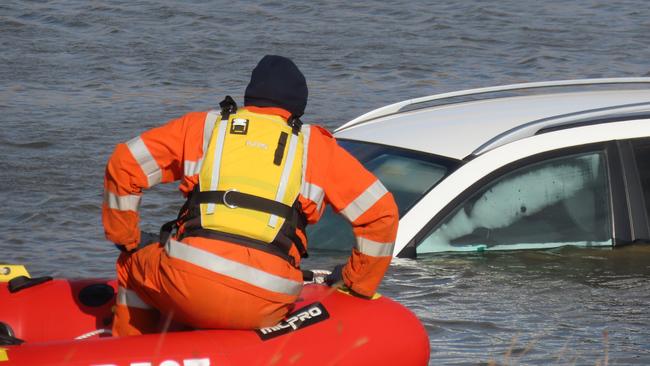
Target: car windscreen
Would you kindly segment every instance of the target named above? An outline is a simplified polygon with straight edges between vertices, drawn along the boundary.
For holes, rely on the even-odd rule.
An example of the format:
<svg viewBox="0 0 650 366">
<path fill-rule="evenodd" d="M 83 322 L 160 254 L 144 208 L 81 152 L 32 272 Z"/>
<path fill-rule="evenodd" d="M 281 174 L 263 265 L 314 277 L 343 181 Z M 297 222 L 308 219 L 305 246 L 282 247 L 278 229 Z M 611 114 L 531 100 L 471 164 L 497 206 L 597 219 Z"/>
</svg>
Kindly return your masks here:
<svg viewBox="0 0 650 366">
<path fill-rule="evenodd" d="M 375 175 L 392 194 L 397 204 L 400 218 L 434 186 L 459 164 L 452 160 L 429 154 L 382 145 L 348 140 L 338 140 L 339 145 L 360 161 L 366 168 Z M 349 250 L 354 244 L 354 238 L 350 225 L 345 218 L 334 213 L 328 206 L 320 221 L 307 229 L 310 248 L 341 250 Z"/>
</svg>

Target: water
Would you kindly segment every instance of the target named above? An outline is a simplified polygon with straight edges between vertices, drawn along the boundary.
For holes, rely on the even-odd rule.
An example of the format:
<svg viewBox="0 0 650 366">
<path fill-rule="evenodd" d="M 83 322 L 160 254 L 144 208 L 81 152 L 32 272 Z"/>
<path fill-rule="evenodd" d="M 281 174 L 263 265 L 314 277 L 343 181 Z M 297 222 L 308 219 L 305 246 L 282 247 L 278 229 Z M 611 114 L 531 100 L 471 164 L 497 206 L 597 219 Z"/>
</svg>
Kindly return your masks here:
<svg viewBox="0 0 650 366">
<path fill-rule="evenodd" d="M 264 53 L 291 56 L 307 76 L 311 96 L 304 120 L 333 128 L 366 111 L 404 99 L 453 90 L 518 82 L 597 77 L 650 76 L 649 4 L 643 0 L 608 2 L 586 1 L 511 1 L 420 2 L 272 1 L 253 2 L 169 1 L 3 1 L 0 7 L 0 198 L 4 208 L 0 212 L 0 262 L 26 263 L 34 274 L 72 277 L 112 275 L 116 251 L 103 238 L 100 215 L 104 164 L 116 144 L 188 111 L 211 109 L 228 92 L 240 102 L 251 70 Z M 644 365 L 650 363 L 648 299 L 650 292 L 649 248 L 641 246 L 612 250 L 564 250 L 471 255 L 437 255 L 415 261 L 399 260 L 392 266 L 380 290 L 412 309 L 425 324 L 432 342 L 431 364 L 460 365 L 515 364 L 549 365 Z M 148 192 L 143 203 L 142 228 L 151 231 L 174 214 L 182 200 L 171 185 Z M 315 253 L 305 266 L 327 268 L 345 259 L 341 254 Z"/>
</svg>

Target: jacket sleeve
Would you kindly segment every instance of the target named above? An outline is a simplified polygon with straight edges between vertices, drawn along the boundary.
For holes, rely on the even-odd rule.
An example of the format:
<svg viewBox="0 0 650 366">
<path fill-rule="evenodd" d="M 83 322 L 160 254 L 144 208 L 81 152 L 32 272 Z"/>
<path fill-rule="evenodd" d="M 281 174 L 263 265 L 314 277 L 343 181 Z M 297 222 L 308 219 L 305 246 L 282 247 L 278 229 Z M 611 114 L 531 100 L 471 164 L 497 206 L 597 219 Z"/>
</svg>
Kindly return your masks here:
<svg viewBox="0 0 650 366">
<path fill-rule="evenodd" d="M 140 241 L 139 218 L 138 210 L 140 205 L 143 190 L 150 188 L 160 183 L 166 183 L 178 180 L 183 177 L 183 155 L 188 123 L 190 114 L 177 119 L 173 120 L 162 126 L 147 131 L 125 143 L 118 144 L 108 162 L 106 167 L 104 183 L 104 200 L 102 210 L 102 217 L 106 238 L 116 244 L 124 245 L 127 250 L 135 249 Z"/>
<path fill-rule="evenodd" d="M 362 164 L 337 144 L 335 139 L 329 133 L 323 132 L 313 139 L 322 138 L 325 146 L 315 143 L 323 147 L 309 153 L 318 154 L 309 158 L 317 159 L 326 164 L 324 174 L 319 178 L 316 172 L 314 179 L 322 181 L 325 201 L 331 205 L 335 211 L 343 216 L 351 223 L 356 242 L 351 255 L 343 270 L 344 284 L 357 293 L 370 297 L 375 293 L 391 261 L 399 220 L 397 207 L 392 195 L 373 174 L 366 170 Z"/>
</svg>

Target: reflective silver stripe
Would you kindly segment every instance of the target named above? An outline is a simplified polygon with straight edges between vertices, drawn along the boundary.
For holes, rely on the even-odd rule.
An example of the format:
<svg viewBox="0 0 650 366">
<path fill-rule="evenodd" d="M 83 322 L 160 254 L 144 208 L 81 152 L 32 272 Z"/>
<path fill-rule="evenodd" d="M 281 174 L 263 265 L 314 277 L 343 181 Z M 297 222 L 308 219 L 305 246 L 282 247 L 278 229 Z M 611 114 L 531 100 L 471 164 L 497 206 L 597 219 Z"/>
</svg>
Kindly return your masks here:
<svg viewBox="0 0 650 366">
<path fill-rule="evenodd" d="M 195 161 L 185 160 L 183 164 L 184 168 L 184 175 L 188 177 L 191 176 L 199 174 L 200 170 L 200 161 Z"/>
<path fill-rule="evenodd" d="M 143 172 L 147 178 L 148 182 L 148 187 L 151 187 L 161 182 L 162 178 L 162 172 L 157 163 L 146 146 L 143 140 L 139 136 L 126 143 L 131 153 L 138 163 Z"/>
<path fill-rule="evenodd" d="M 203 143 L 202 148 L 202 152 L 205 157 L 208 147 L 214 128 L 216 122 L 220 114 L 216 111 L 212 110 L 207 113 L 206 118 L 204 125 Z"/>
<path fill-rule="evenodd" d="M 371 207 L 382 197 L 388 192 L 378 179 L 372 184 L 352 202 L 340 212 L 351 222 L 353 222 Z"/>
<path fill-rule="evenodd" d="M 301 194 L 305 197 L 311 200 L 317 204 L 317 210 L 320 211 L 322 205 L 324 200 L 325 193 L 323 189 L 319 186 L 315 184 L 311 183 L 303 183 Z"/>
<path fill-rule="evenodd" d="M 214 127 L 219 115 L 218 111 L 211 110 L 206 114 L 206 118 L 204 122 L 203 140 L 202 149 L 202 156 L 199 160 L 195 161 L 191 160 L 185 160 L 183 165 L 184 169 L 184 175 L 187 177 L 199 174 L 204 160 L 207 153 L 208 146 L 211 139 Z"/>
<path fill-rule="evenodd" d="M 362 253 L 368 255 L 368 256 L 379 257 L 391 256 L 392 258 L 394 247 L 394 243 L 383 243 L 377 242 L 361 237 L 357 237 L 356 240 L 357 242 L 355 247 Z"/>
<path fill-rule="evenodd" d="M 302 179 L 303 187 L 306 182 L 306 173 L 308 162 L 308 150 L 310 138 L 311 126 L 306 124 L 302 126 L 301 131 L 303 138 L 303 149 L 302 172 Z M 304 193 L 303 196 L 308 197 Z"/>
<path fill-rule="evenodd" d="M 198 166 L 196 167 L 195 174 L 199 174 L 208 149 L 209 143 L 211 139 L 215 124 L 220 114 L 218 111 L 212 110 L 207 113 L 205 122 L 204 123 L 203 141 L 202 150 L 202 158 L 200 158 L 198 162 Z"/>
<path fill-rule="evenodd" d="M 196 248 L 172 239 L 166 244 L 165 248 L 169 256 L 178 259 L 188 262 L 216 273 L 236 279 L 270 291 L 294 296 L 299 294 L 302 289 L 303 283 L 286 279 L 238 262 L 230 260 L 204 250 Z"/>
<path fill-rule="evenodd" d="M 110 209 L 116 209 L 122 211 L 133 211 L 137 212 L 139 208 L 141 197 L 140 195 L 129 195 L 119 196 L 108 191 L 104 191 L 104 201 Z"/>
<path fill-rule="evenodd" d="M 275 201 L 282 202 L 285 194 L 290 174 L 294 163 L 299 137 L 292 133 L 290 135 L 289 147 L 287 155 L 287 159 L 281 175 L 279 184 L 278 189 L 276 193 Z M 278 221 L 278 216 L 272 214 L 267 225 L 275 229 Z"/>
<path fill-rule="evenodd" d="M 227 130 L 228 120 L 222 119 L 218 127 L 218 134 L 215 143 L 214 155 L 211 181 L 209 191 L 216 191 L 218 186 L 219 178 L 220 167 L 222 156 L 226 131 Z M 214 214 L 216 204 L 214 203 L 208 203 L 206 210 L 206 214 Z"/>
<path fill-rule="evenodd" d="M 154 309 L 147 304 L 133 291 L 119 286 L 116 300 L 117 304 L 125 305 L 129 307 L 135 308 L 146 309 Z"/>
<path fill-rule="evenodd" d="M 302 173 L 302 177 L 301 194 L 305 197 L 311 200 L 317 204 L 317 210 L 320 211 L 322 205 L 324 200 L 324 190 L 319 186 L 312 183 L 307 182 L 306 175 L 307 168 L 308 164 L 308 154 L 310 137 L 311 127 L 310 125 L 303 125 L 301 131 L 303 135 L 303 150 Z"/>
</svg>

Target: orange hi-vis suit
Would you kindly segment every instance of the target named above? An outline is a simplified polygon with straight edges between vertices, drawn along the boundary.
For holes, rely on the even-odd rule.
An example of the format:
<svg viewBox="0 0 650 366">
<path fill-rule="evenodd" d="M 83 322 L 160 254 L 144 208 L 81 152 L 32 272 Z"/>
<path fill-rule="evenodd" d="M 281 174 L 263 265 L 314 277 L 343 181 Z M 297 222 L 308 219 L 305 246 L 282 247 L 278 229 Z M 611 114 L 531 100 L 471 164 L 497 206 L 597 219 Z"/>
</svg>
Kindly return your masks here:
<svg viewBox="0 0 650 366">
<path fill-rule="evenodd" d="M 156 332 L 165 320 L 170 320 L 197 328 L 252 329 L 276 324 L 290 311 L 302 288 L 303 282 L 300 267 L 301 249 L 308 247 L 304 227 L 298 227 L 292 238 L 301 242 L 293 244 L 288 252 L 289 260 L 264 250 L 217 238 L 182 235 L 183 227 L 165 243 L 150 245 L 135 251 L 140 241 L 138 209 L 143 191 L 161 183 L 180 181 L 180 189 L 187 198 L 199 184 L 199 174 L 213 131 L 219 123 L 219 111 L 189 113 L 160 127 L 149 130 L 126 143 L 118 144 L 106 167 L 103 222 L 107 239 L 131 251 L 122 253 L 117 261 L 118 293 L 113 326 L 113 335 L 120 336 Z M 308 224 L 314 224 L 319 220 L 327 203 L 350 221 L 357 241 L 342 272 L 344 284 L 357 294 L 370 297 L 374 294 L 391 260 L 398 222 L 398 211 L 392 196 L 377 179 L 353 157 L 338 145 L 331 134 L 319 126 L 303 125 L 300 131 L 303 141 L 301 179 L 297 200 L 299 209 Z M 291 114 L 282 108 L 246 106 L 240 109 L 253 116 L 288 119 Z M 161 314 L 169 319 L 161 319 Z"/>
</svg>

